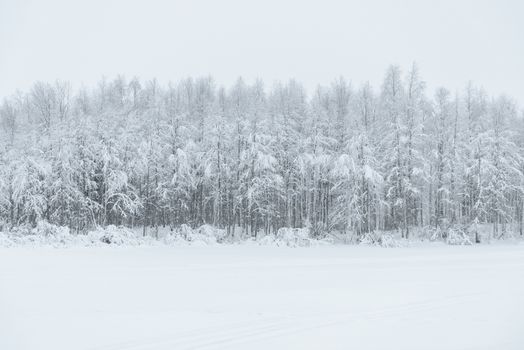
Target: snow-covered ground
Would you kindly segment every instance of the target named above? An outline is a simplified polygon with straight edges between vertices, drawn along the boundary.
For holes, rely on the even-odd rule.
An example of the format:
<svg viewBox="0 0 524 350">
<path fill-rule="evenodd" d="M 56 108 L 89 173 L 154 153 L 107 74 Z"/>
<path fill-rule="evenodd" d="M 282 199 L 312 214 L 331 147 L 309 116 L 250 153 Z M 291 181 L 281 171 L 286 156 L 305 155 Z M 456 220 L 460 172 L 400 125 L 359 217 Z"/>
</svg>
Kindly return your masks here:
<svg viewBox="0 0 524 350">
<path fill-rule="evenodd" d="M 57 249 L 49 248 L 19 248 L 0 249 L 0 349 L 71 350 L 265 349 L 524 349 L 524 244 L 499 244 L 479 246 L 448 246 L 441 244 L 428 244 L 415 247 L 393 249 L 359 246 L 320 246 L 308 248 L 288 248 L 258 245 L 102 247 Z"/>
</svg>

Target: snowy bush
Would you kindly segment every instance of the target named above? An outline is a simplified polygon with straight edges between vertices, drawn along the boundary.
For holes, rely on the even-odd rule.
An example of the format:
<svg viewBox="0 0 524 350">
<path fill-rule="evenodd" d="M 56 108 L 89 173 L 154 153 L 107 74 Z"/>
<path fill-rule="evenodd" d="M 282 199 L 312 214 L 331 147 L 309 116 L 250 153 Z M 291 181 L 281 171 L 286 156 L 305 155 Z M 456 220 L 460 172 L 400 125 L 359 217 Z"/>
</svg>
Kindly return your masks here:
<svg viewBox="0 0 524 350">
<path fill-rule="evenodd" d="M 449 227 L 444 229 L 438 228 L 428 228 L 426 231 L 430 241 L 443 241 L 447 244 L 452 245 L 469 245 L 473 244 L 473 243 L 467 230 L 460 227 Z"/>
<path fill-rule="evenodd" d="M 181 226 L 176 228 L 171 232 L 165 235 L 163 239 L 163 243 L 167 245 L 182 245 L 187 244 L 194 239 L 193 235 L 194 235 L 193 229 L 187 225 L 183 224 Z"/>
<path fill-rule="evenodd" d="M 269 235 L 264 236 L 257 240 L 258 244 L 261 245 L 274 245 L 276 244 L 274 235 L 269 234 Z"/>
<path fill-rule="evenodd" d="M 180 236 L 176 234 L 168 234 L 170 235 L 166 235 L 162 241 L 165 245 L 171 246 L 182 245 L 188 245 L 190 242 L 184 239 Z"/>
<path fill-rule="evenodd" d="M 405 246 L 405 242 L 395 237 L 392 233 L 388 232 L 382 232 L 384 233 L 376 232 L 369 232 L 362 235 L 360 239 L 360 244 L 378 246 L 386 248 L 390 248 L 401 247 Z"/>
<path fill-rule="evenodd" d="M 8 236 L 8 235 L 2 232 L 0 232 L 0 247 L 11 247 L 15 245 L 15 244 Z"/>
<path fill-rule="evenodd" d="M 72 238 L 68 227 L 62 227 L 51 224 L 43 220 L 38 222 L 36 228 L 31 228 L 30 226 L 26 225 L 15 227 L 2 235 L 0 246 L 12 246 L 19 245 L 38 246 L 42 245 L 63 246 L 71 244 Z"/>
<path fill-rule="evenodd" d="M 40 220 L 37 224 L 36 228 L 33 229 L 33 234 L 43 237 L 51 244 L 65 244 L 71 241 L 71 237 L 69 228 L 64 226 L 58 226 L 50 223 L 44 220 Z"/>
<path fill-rule="evenodd" d="M 184 238 L 176 231 L 173 232 L 168 234 L 167 234 L 162 238 L 162 242 L 167 245 L 175 245 L 182 244 L 186 242 Z"/>
<path fill-rule="evenodd" d="M 318 222 L 312 225 L 311 224 L 310 232 L 310 236 L 317 239 L 322 239 L 326 238 L 326 235 L 328 231 L 327 225 L 326 224 L 321 222 Z"/>
<path fill-rule="evenodd" d="M 446 232 L 438 227 L 436 228 L 429 228 L 427 231 L 428 236 L 430 241 L 436 241 L 443 240 L 446 236 Z"/>
<path fill-rule="evenodd" d="M 15 226 L 9 231 L 10 236 L 11 235 L 23 236 L 33 234 L 33 230 L 31 226 L 28 224 L 21 224 L 23 225 Z"/>
<path fill-rule="evenodd" d="M 226 237 L 226 231 L 209 225 L 203 225 L 196 229 L 193 229 L 187 225 L 183 224 L 172 232 L 163 238 L 163 242 L 168 245 L 188 244 L 195 245 L 212 245 L 223 242 Z"/>
<path fill-rule="evenodd" d="M 193 235 L 193 229 L 189 226 L 185 224 L 182 224 L 180 227 L 175 230 L 175 235 L 177 235 L 181 237 L 185 240 L 186 240 Z"/>
<path fill-rule="evenodd" d="M 215 228 L 208 225 L 204 225 L 194 230 L 186 225 L 182 225 L 171 233 L 166 235 L 160 240 L 150 236 L 143 237 L 135 233 L 126 227 L 110 225 L 106 227 L 101 227 L 89 232 L 85 235 L 71 235 L 68 227 L 60 227 L 41 220 L 34 229 L 23 226 L 15 229 L 0 237 L 0 246 L 26 245 L 35 246 L 45 245 L 60 246 L 93 246 L 108 245 L 123 246 L 154 245 L 158 244 L 175 245 L 179 244 L 206 245 L 216 244 L 223 241 L 226 235 L 224 230 Z"/>
<path fill-rule="evenodd" d="M 447 233 L 446 242 L 447 244 L 452 245 L 472 245 L 473 243 L 470 238 L 467 232 L 459 228 L 450 228 Z"/>
<path fill-rule="evenodd" d="M 368 232 L 361 235 L 359 242 L 360 244 L 369 245 L 376 245 L 378 242 L 378 238 L 377 234 L 374 233 L 376 232 Z"/>
<path fill-rule="evenodd" d="M 396 238 L 390 233 L 383 233 L 379 238 L 378 242 L 381 247 L 390 248 L 396 248 L 405 246 L 404 242 Z"/>
<path fill-rule="evenodd" d="M 122 226 L 117 227 L 113 225 L 110 225 L 105 228 L 97 230 L 101 234 L 99 239 L 102 243 L 116 245 L 139 245 L 140 241 L 133 232 Z"/>
<path fill-rule="evenodd" d="M 276 246 L 299 247 L 307 247 L 319 245 L 328 245 L 333 244 L 333 238 L 328 238 L 316 239 L 310 237 L 310 232 L 308 228 L 281 228 L 277 231 L 276 235 L 274 234 L 267 235 L 258 239 L 257 242 L 260 245 L 272 245 Z"/>
<path fill-rule="evenodd" d="M 196 237 L 206 242 L 211 243 L 220 243 L 225 239 L 226 235 L 226 231 L 222 229 L 219 229 L 209 225 L 202 225 L 193 233 L 193 237 Z"/>
<path fill-rule="evenodd" d="M 277 232 L 275 239 L 276 245 L 286 245 L 290 247 L 307 247 L 311 245 L 311 241 L 309 238 L 309 230 L 305 228 L 280 228 Z"/>
</svg>

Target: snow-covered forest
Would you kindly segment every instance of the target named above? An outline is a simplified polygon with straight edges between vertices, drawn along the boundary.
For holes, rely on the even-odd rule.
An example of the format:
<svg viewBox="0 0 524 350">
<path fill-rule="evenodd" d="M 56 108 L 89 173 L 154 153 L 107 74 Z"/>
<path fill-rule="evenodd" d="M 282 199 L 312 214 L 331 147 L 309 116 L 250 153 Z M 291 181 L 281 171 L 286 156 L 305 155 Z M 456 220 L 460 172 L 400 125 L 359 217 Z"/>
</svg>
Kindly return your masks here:
<svg viewBox="0 0 524 350">
<path fill-rule="evenodd" d="M 478 224 L 489 224 L 492 237 L 523 234 L 524 170 L 524 115 L 513 100 L 505 96 L 493 97 L 470 83 L 458 92 L 442 88 L 429 92 L 415 65 L 405 71 L 394 65 L 387 69 L 381 86 L 355 85 L 342 78 L 309 92 L 297 80 L 266 86 L 261 80 L 250 84 L 240 79 L 232 86 L 222 87 L 210 77 L 192 78 L 168 84 L 121 77 L 112 80 L 102 79 L 96 87 L 73 89 L 68 82 L 37 82 L 30 91 L 16 93 L 1 105 L 0 172 L 0 215 L 4 226 L 33 225 L 42 220 L 82 233 L 96 226 L 120 225 L 142 229 L 145 236 L 155 227 L 177 227 L 184 224 L 194 227 L 206 224 L 225 229 L 229 235 L 248 237 L 272 233 L 283 227 L 308 227 L 313 236 L 322 236 L 329 232 L 358 236 L 368 232 L 395 230 L 407 239 L 417 229 L 439 230 L 444 236 L 449 229 L 473 229 Z"/>
<path fill-rule="evenodd" d="M 0 350 L 524 350 L 524 121 L 524 0 L 483 1 L 429 0 L 262 0 L 168 0 L 0 0 Z"/>
</svg>

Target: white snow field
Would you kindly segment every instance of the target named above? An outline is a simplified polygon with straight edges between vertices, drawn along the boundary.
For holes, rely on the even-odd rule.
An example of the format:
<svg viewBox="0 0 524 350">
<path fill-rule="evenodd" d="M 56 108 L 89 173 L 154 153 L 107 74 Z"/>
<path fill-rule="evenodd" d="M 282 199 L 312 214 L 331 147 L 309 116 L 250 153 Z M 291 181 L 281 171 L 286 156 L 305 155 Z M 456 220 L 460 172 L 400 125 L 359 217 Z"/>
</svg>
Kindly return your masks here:
<svg viewBox="0 0 524 350">
<path fill-rule="evenodd" d="M 448 246 L 436 244 L 394 249 L 356 246 L 323 246 L 307 248 L 287 248 L 248 245 L 161 247 L 100 247 L 59 249 L 47 248 L 18 248 L 0 249 L 0 349 L 77 350 L 254 349 L 498 349 L 524 349 L 524 244 L 497 244 L 477 246 Z"/>
</svg>

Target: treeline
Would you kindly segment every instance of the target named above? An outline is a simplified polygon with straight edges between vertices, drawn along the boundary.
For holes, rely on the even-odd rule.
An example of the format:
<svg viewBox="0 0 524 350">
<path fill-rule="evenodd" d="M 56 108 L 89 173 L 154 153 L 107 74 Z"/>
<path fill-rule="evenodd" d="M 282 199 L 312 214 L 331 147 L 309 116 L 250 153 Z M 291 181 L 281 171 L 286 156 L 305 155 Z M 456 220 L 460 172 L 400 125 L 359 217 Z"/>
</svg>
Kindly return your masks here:
<svg viewBox="0 0 524 350">
<path fill-rule="evenodd" d="M 523 234 L 524 172 L 524 120 L 515 103 L 507 97 L 492 98 L 470 84 L 461 93 L 453 94 L 442 87 L 429 97 L 414 65 L 405 75 L 393 65 L 387 71 L 382 85 L 377 92 L 368 83 L 355 88 L 342 78 L 309 94 L 295 80 L 266 89 L 260 80 L 250 86 L 240 79 L 230 88 L 218 87 L 211 78 L 188 79 L 161 87 L 156 80 L 144 82 L 118 77 L 112 81 L 102 80 L 95 89 L 81 89 L 74 94 L 68 82 L 38 83 L 27 93 L 19 93 L 4 101 L 1 107 L 0 190 L 0 216 L 5 226 L 34 224 L 42 219 L 80 231 L 99 225 L 143 226 L 145 234 L 150 227 L 210 224 L 227 229 L 230 234 L 254 235 L 272 232 L 281 227 L 310 227 L 314 234 L 336 231 L 358 235 L 375 230 L 400 230 L 406 238 L 414 228 L 429 227 L 445 230 L 450 227 L 471 227 L 479 222 L 492 224 L 494 237 L 510 231 Z"/>
</svg>

